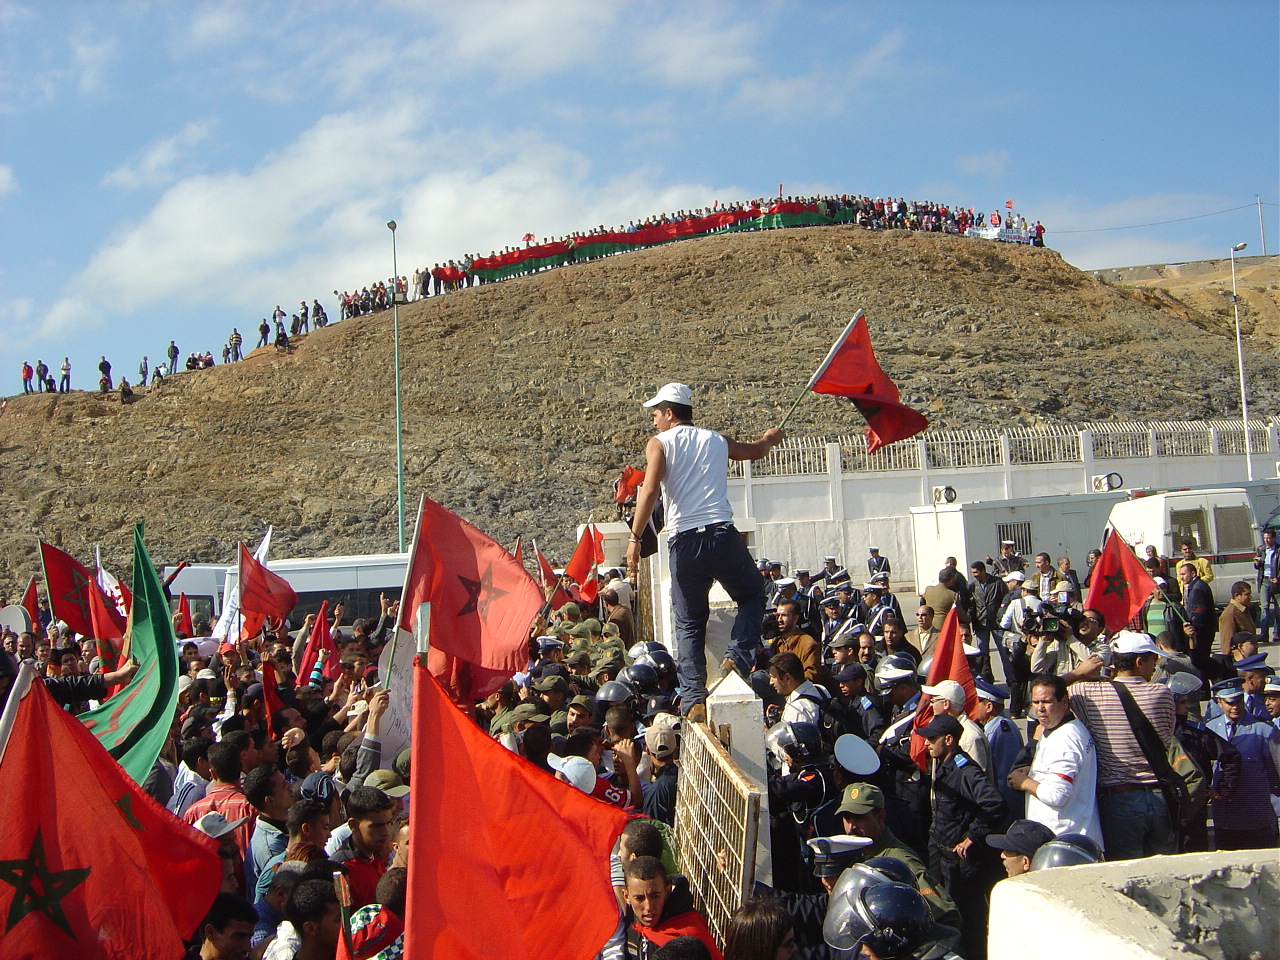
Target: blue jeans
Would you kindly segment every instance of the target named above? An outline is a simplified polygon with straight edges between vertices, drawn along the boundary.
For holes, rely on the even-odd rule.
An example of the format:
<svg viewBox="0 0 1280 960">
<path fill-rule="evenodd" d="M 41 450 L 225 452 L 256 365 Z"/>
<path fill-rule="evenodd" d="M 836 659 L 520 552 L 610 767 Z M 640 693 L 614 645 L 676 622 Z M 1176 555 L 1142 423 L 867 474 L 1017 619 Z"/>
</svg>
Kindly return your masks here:
<svg viewBox="0 0 1280 960">
<path fill-rule="evenodd" d="M 1177 839 L 1170 822 L 1164 797 L 1159 788 L 1144 790 L 1135 790 L 1112 794 L 1102 794 L 1099 799 L 1099 810 L 1107 860 L 1136 859 L 1159 854 L 1172 854 L 1177 852 Z"/>
<path fill-rule="evenodd" d="M 1261 642 L 1269 642 L 1273 634 L 1280 638 L 1280 587 L 1273 586 L 1269 580 L 1264 577 L 1260 590 L 1260 621 L 1258 625 Z"/>
<path fill-rule="evenodd" d="M 713 581 L 719 582 L 738 606 L 731 633 L 732 643 L 726 654 L 745 678 L 751 674 L 760 642 L 765 605 L 764 581 L 752 560 L 740 533 L 730 524 L 718 524 L 710 527 L 676 533 L 669 539 L 669 559 L 680 693 L 683 709 L 705 702 L 707 695 L 707 674 L 705 644 L 709 612 L 709 595 Z"/>
</svg>

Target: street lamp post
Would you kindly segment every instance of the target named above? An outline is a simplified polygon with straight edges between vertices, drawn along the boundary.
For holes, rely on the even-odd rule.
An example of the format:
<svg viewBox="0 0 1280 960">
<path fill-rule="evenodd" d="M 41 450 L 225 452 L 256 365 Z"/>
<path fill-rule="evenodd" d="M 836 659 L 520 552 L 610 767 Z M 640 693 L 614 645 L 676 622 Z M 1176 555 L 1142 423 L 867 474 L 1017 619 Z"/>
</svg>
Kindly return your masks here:
<svg viewBox="0 0 1280 960">
<path fill-rule="evenodd" d="M 1247 478 L 1250 482 L 1253 478 L 1252 456 L 1246 384 L 1242 337 L 1239 317 L 1235 262 L 1235 254 L 1247 247 L 1247 243 L 1241 242 L 1231 248 L 1232 290 L 1232 301 L 1233 305 L 1242 409 L 1245 435 Z"/>
<path fill-rule="evenodd" d="M 393 258 L 392 296 L 393 314 L 394 368 L 397 491 L 398 535 L 398 550 L 402 553 L 406 551 L 405 520 L 404 469 L 402 433 L 401 376 L 398 310 L 398 270 L 395 235 L 397 224 L 393 219 L 386 224 L 392 234 Z"/>
</svg>

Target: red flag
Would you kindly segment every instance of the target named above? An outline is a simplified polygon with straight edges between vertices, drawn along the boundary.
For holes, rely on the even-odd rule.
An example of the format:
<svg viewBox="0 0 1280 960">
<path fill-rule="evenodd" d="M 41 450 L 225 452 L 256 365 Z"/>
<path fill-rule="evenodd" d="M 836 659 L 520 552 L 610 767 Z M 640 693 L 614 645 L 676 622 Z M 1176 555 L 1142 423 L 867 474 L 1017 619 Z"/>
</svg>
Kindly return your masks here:
<svg viewBox="0 0 1280 960">
<path fill-rule="evenodd" d="M 523 235 L 522 240 L 527 243 L 531 243 L 536 242 L 536 236 L 531 232 Z"/>
<path fill-rule="evenodd" d="M 977 704 L 976 688 L 959 634 L 958 607 L 953 607 L 946 616 L 940 630 L 926 682 L 926 686 L 935 686 L 943 680 L 954 680 L 966 688 L 965 713 L 970 716 L 975 712 Z M 933 711 L 928 705 L 933 696 L 923 693 L 911 726 L 913 731 L 927 724 L 933 718 Z M 912 736 L 910 749 L 912 758 L 922 771 L 928 768 L 927 743 L 922 737 Z"/>
<path fill-rule="evenodd" d="M 1014 201 L 1011 199 L 1005 202 L 1006 208 L 1011 210 L 1014 209 Z"/>
<path fill-rule="evenodd" d="M 1143 564 L 1122 537 L 1113 529 L 1109 535 L 1091 576 L 1085 607 L 1103 613 L 1108 631 L 1112 632 L 1124 629 L 1127 623 L 1138 613 L 1157 590 L 1157 586 Z"/>
<path fill-rule="evenodd" d="M 100 591 L 95 587 L 87 591 L 90 603 L 91 620 L 93 628 L 91 634 L 96 640 L 100 673 L 110 673 L 118 668 L 124 655 L 124 635 L 108 612 L 108 608 Z M 110 699 L 124 685 L 117 685 L 108 689 L 107 699 Z"/>
<path fill-rule="evenodd" d="M 140 960 L 157 957 L 178 957 L 213 902 L 222 877 L 216 842 L 195 831 L 147 796 L 75 717 L 61 709 L 27 666 L 15 682 L 0 722 L 0 782 L 6 783 L 9 796 L 0 830 L 0 918 L 5 918 L 1 954 L 6 958 L 61 957 L 91 960 Z"/>
<path fill-rule="evenodd" d="M 555 611 L 573 598 L 560 585 L 560 579 L 555 573 L 553 567 L 537 547 L 535 542 L 535 551 L 544 592 L 548 590 L 552 590 L 549 600 L 550 608 Z"/>
<path fill-rule="evenodd" d="M 604 865 L 629 816 L 616 808 L 594 799 L 537 768 L 486 735 L 451 703 L 429 671 L 414 665 L 413 730 L 430 732 L 430 736 L 413 736 L 411 765 L 423 785 L 410 807 L 410 844 L 405 955 L 457 960 L 489 960 L 496 957 L 547 960 L 579 960 L 596 955 L 618 924 L 618 908 Z M 478 909 L 485 922 L 475 923 Z"/>
<path fill-rule="evenodd" d="M 95 635 L 90 608 L 90 590 L 97 591 L 95 579 L 88 569 L 68 554 L 42 541 L 40 547 L 46 582 L 49 592 L 50 605 L 53 616 L 63 621 L 76 633 L 88 636 Z"/>
<path fill-rule="evenodd" d="M 42 636 L 44 632 L 39 621 L 38 599 L 36 577 L 32 576 L 24 593 L 21 606 L 27 611 L 31 624 L 31 630 L 35 636 Z"/>
<path fill-rule="evenodd" d="M 614 498 L 615 502 L 624 504 L 629 500 L 635 497 L 644 480 L 645 475 L 644 471 L 625 465 L 619 480 L 615 482 Z"/>
<path fill-rule="evenodd" d="M 278 692 L 278 680 L 275 668 L 272 662 L 264 660 L 261 669 L 263 694 L 268 724 L 277 711 L 281 710 L 285 707 Z"/>
<path fill-rule="evenodd" d="M 241 639 L 247 639 L 256 635 L 261 630 L 266 617 L 284 620 L 298 603 L 298 596 L 285 579 L 274 573 L 250 554 L 245 545 L 240 543 L 239 591 L 242 620 Z"/>
<path fill-rule="evenodd" d="M 577 547 L 564 572 L 576 583 L 583 584 L 594 566 L 604 561 L 603 543 L 604 537 L 593 524 L 588 524 L 584 529 Z"/>
<path fill-rule="evenodd" d="M 324 599 L 314 622 L 303 654 L 297 679 L 298 686 L 306 685 L 310 680 L 316 662 L 322 649 L 326 649 L 330 652 L 322 674 L 328 679 L 335 681 L 341 672 L 340 656 L 327 619 L 327 599 Z"/>
<path fill-rule="evenodd" d="M 843 397 L 854 403 L 867 421 L 866 435 L 869 453 L 891 443 L 914 436 L 928 428 L 928 420 L 917 411 L 900 403 L 898 388 L 884 372 L 875 358 L 863 312 L 859 310 L 841 335 L 809 382 L 808 388 L 814 392 Z"/>
<path fill-rule="evenodd" d="M 185 593 L 180 593 L 177 611 L 179 615 L 179 628 L 187 637 L 191 637 L 194 633 L 193 623 L 191 615 L 189 601 Z"/>
<path fill-rule="evenodd" d="M 399 628 L 413 636 L 419 606 L 431 603 L 430 635 L 431 641 L 430 668 L 460 704 L 487 697 L 527 664 L 529 625 L 545 600 L 536 583 L 506 550 L 473 525 L 424 496 L 401 601 Z"/>
<path fill-rule="evenodd" d="M 579 590 L 579 594 L 583 601 L 589 604 L 595 603 L 598 597 L 599 589 L 599 584 L 596 576 L 593 573 L 581 586 Z"/>
</svg>

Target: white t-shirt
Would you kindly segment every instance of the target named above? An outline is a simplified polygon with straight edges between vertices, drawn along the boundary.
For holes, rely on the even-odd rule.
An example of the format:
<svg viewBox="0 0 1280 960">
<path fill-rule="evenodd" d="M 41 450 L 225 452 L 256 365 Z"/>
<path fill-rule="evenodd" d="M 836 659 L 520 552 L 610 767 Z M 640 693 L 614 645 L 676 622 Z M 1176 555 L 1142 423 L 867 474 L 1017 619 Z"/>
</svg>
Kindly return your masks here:
<svg viewBox="0 0 1280 960">
<path fill-rule="evenodd" d="M 1081 833 L 1096 841 L 1101 847 L 1104 843 L 1096 801 L 1097 771 L 1096 749 L 1091 735 L 1080 719 L 1073 719 L 1059 726 L 1038 742 L 1030 771 L 1031 778 L 1037 781 L 1037 795 L 1027 794 L 1026 818 L 1044 824 L 1057 835 L 1065 833 Z"/>
<path fill-rule="evenodd" d="M 711 430 L 687 424 L 682 424 L 656 435 L 663 447 L 665 458 L 665 476 L 662 482 L 665 510 L 665 531 L 674 534 L 710 524 L 733 521 L 727 493 L 728 442 L 725 437 Z"/>
<path fill-rule="evenodd" d="M 830 696 L 814 685 L 811 681 L 805 680 L 787 698 L 781 713 L 781 720 L 788 722 L 802 722 L 819 725 L 821 714 L 821 703 Z"/>
</svg>

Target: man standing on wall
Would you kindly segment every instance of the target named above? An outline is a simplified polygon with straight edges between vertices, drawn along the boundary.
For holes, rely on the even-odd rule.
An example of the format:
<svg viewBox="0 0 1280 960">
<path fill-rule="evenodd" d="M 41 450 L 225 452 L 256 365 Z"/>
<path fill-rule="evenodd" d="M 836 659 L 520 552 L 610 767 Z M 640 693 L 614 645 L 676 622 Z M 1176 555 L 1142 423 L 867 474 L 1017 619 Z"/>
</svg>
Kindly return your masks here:
<svg viewBox="0 0 1280 960">
<path fill-rule="evenodd" d="M 707 670 L 704 651 L 712 581 L 719 582 L 737 605 L 730 647 L 721 666 L 725 670 L 737 668 L 745 678 L 753 670 L 765 606 L 764 585 L 740 533 L 735 529 L 727 492 L 728 460 L 759 460 L 783 439 L 782 431 L 770 427 L 755 441 L 746 443 L 729 439 L 709 429 L 694 426 L 690 387 L 681 383 L 668 383 L 643 405 L 650 410 L 657 434 L 646 443 L 646 478 L 639 494 L 626 554 L 629 577 L 634 581 L 640 560 L 641 538 L 662 490 L 665 507 L 665 529 L 669 536 L 671 598 L 675 623 L 680 689 L 686 717 L 696 722 L 705 720 Z"/>
</svg>

